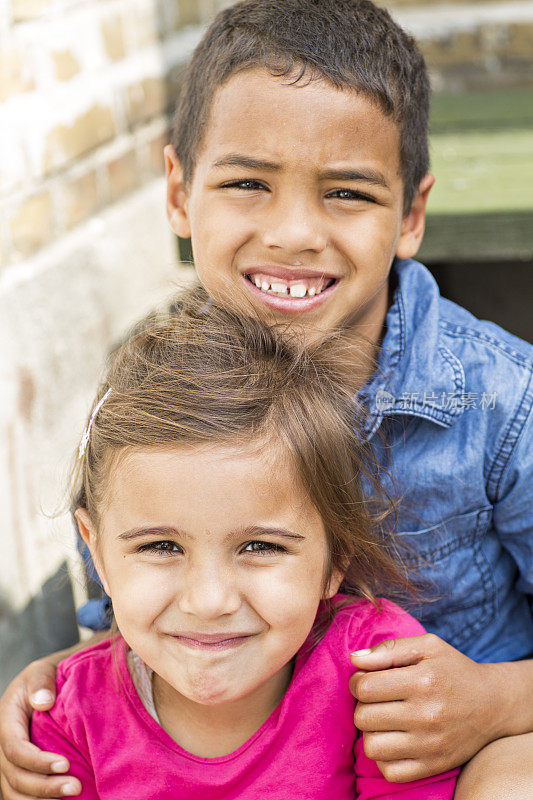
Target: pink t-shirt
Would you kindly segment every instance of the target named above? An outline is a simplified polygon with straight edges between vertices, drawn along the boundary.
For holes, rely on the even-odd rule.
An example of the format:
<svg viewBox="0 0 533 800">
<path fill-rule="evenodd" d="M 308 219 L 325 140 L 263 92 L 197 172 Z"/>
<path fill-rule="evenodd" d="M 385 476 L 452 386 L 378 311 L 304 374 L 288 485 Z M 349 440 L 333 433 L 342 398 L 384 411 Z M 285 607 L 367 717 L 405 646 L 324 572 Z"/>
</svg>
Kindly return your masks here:
<svg viewBox="0 0 533 800">
<path fill-rule="evenodd" d="M 390 602 L 384 601 L 381 614 L 367 601 L 355 600 L 337 614 L 322 640 L 311 650 L 305 645 L 297 655 L 290 685 L 279 705 L 252 737 L 231 754 L 210 759 L 193 755 L 181 748 L 149 714 L 136 691 L 127 664 L 127 645 L 120 636 L 79 652 L 60 663 L 57 675 L 58 698 L 50 712 L 33 712 L 32 741 L 43 749 L 65 755 L 71 761 L 71 774 L 79 778 L 83 786 L 81 800 L 254 800 L 337 800 L 383 798 L 398 800 L 452 800 L 457 771 L 407 784 L 391 784 L 384 779 L 374 762 L 366 757 L 353 721 L 355 703 L 347 684 L 354 669 L 350 661 L 350 652 L 377 644 L 383 640 L 424 633 L 419 623 Z"/>
</svg>

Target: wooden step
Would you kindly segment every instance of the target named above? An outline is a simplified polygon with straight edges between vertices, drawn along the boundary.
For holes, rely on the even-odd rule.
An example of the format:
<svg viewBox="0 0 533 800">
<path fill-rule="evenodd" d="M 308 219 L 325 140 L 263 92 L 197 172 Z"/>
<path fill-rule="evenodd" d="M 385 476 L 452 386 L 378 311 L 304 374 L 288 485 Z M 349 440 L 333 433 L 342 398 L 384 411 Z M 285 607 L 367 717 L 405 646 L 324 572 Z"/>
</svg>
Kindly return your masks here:
<svg viewBox="0 0 533 800">
<path fill-rule="evenodd" d="M 455 95 L 445 94 L 435 96 L 432 115 L 431 154 L 431 170 L 437 179 L 428 206 L 428 225 L 420 257 L 425 261 L 500 259 L 533 260 L 533 87 L 495 92 L 481 92 Z"/>
</svg>

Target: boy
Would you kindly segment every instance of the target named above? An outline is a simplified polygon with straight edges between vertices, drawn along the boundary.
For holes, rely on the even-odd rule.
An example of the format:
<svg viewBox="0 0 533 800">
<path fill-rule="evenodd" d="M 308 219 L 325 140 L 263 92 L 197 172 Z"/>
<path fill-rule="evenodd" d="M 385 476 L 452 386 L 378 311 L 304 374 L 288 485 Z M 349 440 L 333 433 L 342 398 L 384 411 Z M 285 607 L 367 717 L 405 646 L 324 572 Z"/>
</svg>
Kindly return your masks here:
<svg viewBox="0 0 533 800">
<path fill-rule="evenodd" d="M 166 149 L 168 184 L 167 212 L 174 232 L 183 237 L 191 236 L 198 275 L 211 296 L 244 309 L 251 307 L 269 319 L 290 321 L 310 337 L 339 325 L 365 339 L 367 364 L 379 349 L 378 364 L 361 390 L 369 409 L 368 436 L 402 500 L 398 523 L 412 567 L 425 578 L 432 592 L 412 611 L 433 634 L 383 644 L 351 657 L 358 670 L 351 687 L 358 700 L 356 723 L 364 733 L 364 748 L 389 780 L 401 782 L 448 769 L 474 757 L 461 776 L 456 798 L 533 797 L 533 708 L 533 620 L 531 612 L 533 545 L 531 422 L 533 401 L 532 348 L 490 323 L 481 323 L 464 310 L 440 298 L 435 283 L 425 268 L 413 261 L 423 236 L 426 201 L 434 179 L 428 171 L 427 129 L 429 89 L 423 60 L 411 38 L 368 0 L 247 0 L 220 13 L 195 52 L 178 108 L 172 146 Z M 4 695 L 0 725 L 4 800 L 76 794 L 79 782 L 49 775 L 59 756 L 40 753 L 26 741 L 31 697 L 38 689 L 54 693 L 54 658 L 30 665 Z"/>
</svg>

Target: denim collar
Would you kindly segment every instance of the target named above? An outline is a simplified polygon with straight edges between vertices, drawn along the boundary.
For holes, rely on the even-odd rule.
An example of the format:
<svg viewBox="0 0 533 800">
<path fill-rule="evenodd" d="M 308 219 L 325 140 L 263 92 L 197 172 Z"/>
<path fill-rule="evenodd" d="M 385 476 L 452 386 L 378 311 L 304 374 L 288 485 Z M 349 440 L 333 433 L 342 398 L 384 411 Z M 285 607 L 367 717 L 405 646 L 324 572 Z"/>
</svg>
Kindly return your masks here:
<svg viewBox="0 0 533 800">
<path fill-rule="evenodd" d="M 360 393 L 368 407 L 367 432 L 370 437 L 378 428 L 385 415 L 413 416 L 429 420 L 442 427 L 451 427 L 464 411 L 464 406 L 465 376 L 462 362 L 442 343 L 440 335 L 440 296 L 438 286 L 428 270 L 417 261 L 395 259 L 391 273 L 391 285 L 395 286 L 392 303 L 386 318 L 386 331 L 378 359 L 377 370 Z"/>
</svg>

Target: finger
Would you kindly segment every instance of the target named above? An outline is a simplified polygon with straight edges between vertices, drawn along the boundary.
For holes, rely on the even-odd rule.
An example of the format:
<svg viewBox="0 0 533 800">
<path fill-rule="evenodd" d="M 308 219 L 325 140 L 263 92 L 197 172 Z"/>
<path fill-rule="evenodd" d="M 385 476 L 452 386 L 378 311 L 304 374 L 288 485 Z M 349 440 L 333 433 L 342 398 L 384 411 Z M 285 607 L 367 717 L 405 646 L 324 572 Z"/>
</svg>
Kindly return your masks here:
<svg viewBox="0 0 533 800">
<path fill-rule="evenodd" d="M 439 638 L 430 634 L 423 634 L 418 636 L 386 640 L 375 646 L 350 653 L 352 665 L 365 670 L 377 670 L 388 669 L 392 667 L 403 667 L 418 663 L 428 655 L 428 651 L 433 650 Z"/>
<path fill-rule="evenodd" d="M 56 798 L 68 796 L 75 796 L 81 792 L 81 782 L 72 776 L 52 777 L 45 777 L 33 774 L 23 770 L 15 770 L 9 778 L 9 785 L 12 791 L 28 800 L 28 798 Z"/>
<path fill-rule="evenodd" d="M 377 766 L 383 775 L 389 782 L 396 783 L 402 783 L 416 780 L 427 777 L 434 774 L 424 763 L 414 759 L 405 759 L 396 761 L 376 761 Z"/>
<path fill-rule="evenodd" d="M 366 704 L 358 701 L 354 715 L 354 721 L 356 728 L 364 732 L 389 731 L 408 731 L 413 727 L 408 723 L 413 722 L 404 702 L 380 703 Z"/>
<path fill-rule="evenodd" d="M 387 732 L 376 732 L 364 733 L 363 738 L 363 745 L 366 756 L 372 760 L 385 762 L 412 759 L 415 754 L 415 747 L 408 734 L 400 731 L 389 731 Z"/>
<path fill-rule="evenodd" d="M 35 674 L 31 672 L 27 679 L 27 690 L 31 706 L 38 710 L 49 710 L 54 704 L 56 696 L 56 690 L 55 675 L 51 670 L 50 666 L 44 666 L 40 663 L 39 671 Z"/>
<path fill-rule="evenodd" d="M 12 770 L 20 769 L 25 771 L 47 775 L 51 773 L 66 773 L 69 768 L 69 762 L 64 756 L 40 750 L 37 746 L 27 741 L 18 740 L 14 738 L 5 744 L 1 764 L 2 772 L 9 776 Z"/>
<path fill-rule="evenodd" d="M 349 688 L 352 695 L 357 699 L 356 692 L 357 682 L 360 676 L 365 674 L 367 672 L 359 669 L 354 673 L 352 674 L 349 680 Z"/>
<path fill-rule="evenodd" d="M 360 701 L 367 703 L 377 703 L 406 700 L 413 696 L 418 684 L 418 670 L 416 665 L 407 667 L 386 669 L 376 672 L 370 672 L 362 674 L 357 673 L 352 677 L 353 695 Z"/>
</svg>

